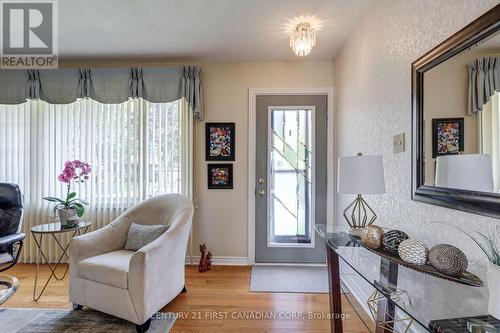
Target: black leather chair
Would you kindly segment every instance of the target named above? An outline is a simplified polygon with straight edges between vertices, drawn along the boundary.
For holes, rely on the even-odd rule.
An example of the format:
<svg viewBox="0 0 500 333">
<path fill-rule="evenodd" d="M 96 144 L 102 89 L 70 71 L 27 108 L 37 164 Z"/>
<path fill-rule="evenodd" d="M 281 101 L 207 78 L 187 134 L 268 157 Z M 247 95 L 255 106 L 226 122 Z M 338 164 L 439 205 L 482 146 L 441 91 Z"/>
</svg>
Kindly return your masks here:
<svg viewBox="0 0 500 333">
<path fill-rule="evenodd" d="M 0 272 L 4 271 L 14 266 L 18 260 L 22 249 L 23 241 L 25 238 L 25 234 L 21 232 L 22 224 L 23 198 L 18 185 L 6 183 L 0 183 Z"/>
</svg>

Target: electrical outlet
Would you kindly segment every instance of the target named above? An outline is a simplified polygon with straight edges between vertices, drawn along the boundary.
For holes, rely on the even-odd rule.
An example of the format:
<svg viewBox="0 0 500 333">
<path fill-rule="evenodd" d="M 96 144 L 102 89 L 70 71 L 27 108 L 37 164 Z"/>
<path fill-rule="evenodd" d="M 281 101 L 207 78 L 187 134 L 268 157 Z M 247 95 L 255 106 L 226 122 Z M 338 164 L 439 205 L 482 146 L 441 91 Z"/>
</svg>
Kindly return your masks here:
<svg viewBox="0 0 500 333">
<path fill-rule="evenodd" d="M 405 151 L 405 134 L 403 133 L 401 134 L 395 135 L 393 138 L 393 152 L 396 153 L 400 153 Z"/>
</svg>

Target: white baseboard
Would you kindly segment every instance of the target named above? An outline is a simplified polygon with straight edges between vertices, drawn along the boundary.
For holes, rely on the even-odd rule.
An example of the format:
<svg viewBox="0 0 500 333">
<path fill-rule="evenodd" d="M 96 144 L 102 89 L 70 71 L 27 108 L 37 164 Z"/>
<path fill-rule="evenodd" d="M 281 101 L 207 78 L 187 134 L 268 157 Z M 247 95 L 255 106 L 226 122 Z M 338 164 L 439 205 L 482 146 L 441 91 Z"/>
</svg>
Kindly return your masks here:
<svg viewBox="0 0 500 333">
<path fill-rule="evenodd" d="M 212 259 L 212 264 L 215 265 L 225 265 L 244 266 L 248 265 L 248 258 L 246 257 L 241 257 L 221 256 L 214 256 Z M 199 264 L 200 256 L 193 256 L 193 265 L 197 265 Z M 190 256 L 186 256 L 186 264 L 189 265 L 191 264 L 191 260 Z"/>
<path fill-rule="evenodd" d="M 227 265 L 244 266 L 251 265 L 249 262 L 247 257 L 240 257 L 222 256 L 212 257 L 212 264 L 217 265 Z M 326 262 L 325 264 L 317 263 L 255 263 L 252 265 L 269 266 L 299 266 L 320 267 L 327 267 Z M 193 265 L 198 265 L 201 256 L 193 256 Z M 190 256 L 186 256 L 186 264 L 191 265 L 191 260 Z"/>
<path fill-rule="evenodd" d="M 373 291 L 371 288 L 365 288 L 361 287 L 359 282 L 356 281 L 356 276 L 348 275 L 342 275 L 342 281 L 345 286 L 358 302 L 362 307 L 366 313 L 371 317 L 371 314 L 367 302 L 366 302 L 369 297 Z M 359 279 L 363 279 L 362 278 L 358 276 Z"/>
<path fill-rule="evenodd" d="M 252 265 L 259 266 L 286 266 L 305 267 L 326 267 L 327 265 L 326 263 L 322 264 L 324 263 L 255 263 Z"/>
</svg>

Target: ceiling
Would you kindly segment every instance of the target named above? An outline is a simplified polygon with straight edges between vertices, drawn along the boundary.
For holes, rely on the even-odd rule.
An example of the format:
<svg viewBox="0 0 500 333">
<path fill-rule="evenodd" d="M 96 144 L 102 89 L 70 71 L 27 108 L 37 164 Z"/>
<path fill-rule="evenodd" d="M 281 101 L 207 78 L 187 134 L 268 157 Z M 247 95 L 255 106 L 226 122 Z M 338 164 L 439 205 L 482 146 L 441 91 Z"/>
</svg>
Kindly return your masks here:
<svg viewBox="0 0 500 333">
<path fill-rule="evenodd" d="M 99 57 L 104 58 L 123 58 L 132 57 L 201 60 L 299 60 L 290 50 L 285 27 L 288 21 L 299 16 L 315 16 L 321 26 L 317 34 L 317 44 L 309 56 L 299 59 L 310 60 L 332 60 L 364 14 L 368 11 L 375 0 L 189 0 L 65 0 L 59 2 L 59 57 L 66 58 Z"/>
</svg>

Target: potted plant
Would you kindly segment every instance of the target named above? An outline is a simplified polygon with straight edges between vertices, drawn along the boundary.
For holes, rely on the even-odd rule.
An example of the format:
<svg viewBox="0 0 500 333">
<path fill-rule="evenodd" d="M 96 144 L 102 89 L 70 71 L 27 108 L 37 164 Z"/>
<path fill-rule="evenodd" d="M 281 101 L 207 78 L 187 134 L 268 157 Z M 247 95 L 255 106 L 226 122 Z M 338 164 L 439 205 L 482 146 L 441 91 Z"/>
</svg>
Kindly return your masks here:
<svg viewBox="0 0 500 333">
<path fill-rule="evenodd" d="M 488 310 L 489 314 L 500 320 L 500 253 L 497 241 L 500 240 L 500 227 L 496 226 L 494 230 L 484 234 L 480 232 L 467 233 L 474 241 L 488 258 L 487 275 L 487 280 L 489 292 L 489 299 Z"/>
<path fill-rule="evenodd" d="M 70 190 L 72 182 L 77 183 L 83 183 L 89 179 L 89 175 L 91 168 L 89 164 L 78 160 L 73 161 L 66 161 L 64 165 L 64 169 L 58 177 L 58 180 L 66 184 L 67 184 L 67 190 L 66 197 L 62 199 L 54 197 L 44 197 L 43 199 L 51 202 L 55 202 L 54 213 L 58 215 L 61 223 L 61 227 L 72 227 L 74 223 L 78 221 L 78 218 L 82 217 L 85 211 L 85 205 L 89 204 L 83 200 L 76 197 L 76 192 Z"/>
</svg>

